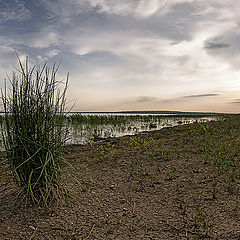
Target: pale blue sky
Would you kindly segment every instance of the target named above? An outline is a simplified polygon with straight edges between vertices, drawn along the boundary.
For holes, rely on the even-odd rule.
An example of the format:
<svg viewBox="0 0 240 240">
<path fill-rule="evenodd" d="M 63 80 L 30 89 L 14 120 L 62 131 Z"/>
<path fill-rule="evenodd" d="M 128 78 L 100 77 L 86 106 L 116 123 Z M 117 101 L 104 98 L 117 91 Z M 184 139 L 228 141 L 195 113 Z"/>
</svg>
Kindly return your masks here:
<svg viewBox="0 0 240 240">
<path fill-rule="evenodd" d="M 74 111 L 110 111 L 133 110 L 169 110 L 194 111 L 239 112 L 240 108 L 240 1 L 234 0 L 102 0 L 0 0 L 0 74 L 2 83 L 6 73 L 11 73 L 12 69 L 11 65 L 16 63 L 15 49 L 23 60 L 27 54 L 32 64 L 40 63 L 46 61 L 50 64 L 54 61 L 63 60 L 59 74 L 59 79 L 63 79 L 70 71 L 70 85 L 67 98 L 76 100 Z"/>
</svg>

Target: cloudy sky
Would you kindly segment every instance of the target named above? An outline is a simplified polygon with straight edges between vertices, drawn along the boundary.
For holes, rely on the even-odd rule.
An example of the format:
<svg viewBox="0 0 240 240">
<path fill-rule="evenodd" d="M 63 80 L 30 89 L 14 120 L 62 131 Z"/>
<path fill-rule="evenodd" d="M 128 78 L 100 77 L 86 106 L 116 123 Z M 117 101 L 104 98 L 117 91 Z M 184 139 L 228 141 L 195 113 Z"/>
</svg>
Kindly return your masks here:
<svg viewBox="0 0 240 240">
<path fill-rule="evenodd" d="M 110 111 L 133 110 L 169 110 L 194 111 L 240 112 L 240 0 L 234 0 L 67 0 L 0 0 L 0 69 L 1 85 L 5 76 L 13 70 L 11 65 L 16 63 L 15 49 L 22 60 L 27 55 L 32 64 L 47 62 L 51 64 L 55 61 L 62 61 L 58 79 L 63 79 L 70 71 L 70 86 L 68 92 L 68 99 L 76 101 L 74 111 Z"/>
</svg>

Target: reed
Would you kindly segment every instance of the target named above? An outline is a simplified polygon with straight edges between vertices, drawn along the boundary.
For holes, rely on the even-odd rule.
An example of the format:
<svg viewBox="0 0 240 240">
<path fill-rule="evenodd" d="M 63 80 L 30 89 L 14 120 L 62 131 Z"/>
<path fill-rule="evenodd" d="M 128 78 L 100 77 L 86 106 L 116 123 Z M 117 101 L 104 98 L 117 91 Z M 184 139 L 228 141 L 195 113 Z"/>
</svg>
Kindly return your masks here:
<svg viewBox="0 0 240 240">
<path fill-rule="evenodd" d="M 66 140 L 67 129 L 64 123 L 64 117 L 66 98 L 66 92 L 68 84 L 68 75 L 65 83 L 56 80 L 56 76 L 59 66 L 54 63 L 51 69 L 46 65 L 39 67 L 29 67 L 28 58 L 23 64 L 18 57 L 19 67 L 17 70 L 17 74 L 13 72 L 12 78 L 5 82 L 5 87 L 2 91 L 2 99 L 4 110 L 3 142 L 7 154 L 7 158 L 15 180 L 23 190 L 24 196 L 31 199 L 35 204 L 47 206 L 55 200 L 62 196 L 64 192 L 64 188 L 61 181 L 61 168 L 63 161 L 62 154 L 63 146 Z"/>
</svg>

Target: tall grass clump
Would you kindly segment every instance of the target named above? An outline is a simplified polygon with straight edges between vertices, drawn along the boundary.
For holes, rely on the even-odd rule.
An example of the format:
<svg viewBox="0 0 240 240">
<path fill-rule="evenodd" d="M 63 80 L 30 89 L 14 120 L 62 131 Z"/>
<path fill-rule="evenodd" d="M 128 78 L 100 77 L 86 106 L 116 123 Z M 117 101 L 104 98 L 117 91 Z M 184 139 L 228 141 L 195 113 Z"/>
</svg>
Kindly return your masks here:
<svg viewBox="0 0 240 240">
<path fill-rule="evenodd" d="M 2 99 L 5 118 L 4 117 L 3 138 L 4 146 L 7 154 L 7 158 L 13 174 L 14 178 L 23 190 L 24 196 L 32 200 L 34 204 L 47 206 L 55 200 L 62 196 L 64 192 L 64 188 L 61 181 L 61 168 L 63 161 L 62 154 L 63 146 L 66 140 L 67 129 L 64 124 L 64 120 L 66 101 L 66 93 L 68 82 L 68 75 L 65 83 L 55 80 L 59 65 L 53 64 L 51 70 L 46 64 L 42 67 L 29 67 L 28 60 L 23 64 L 18 58 L 19 66 L 17 69 L 17 74 L 13 72 L 12 78 L 5 82 L 5 87 L 2 91 Z"/>
</svg>

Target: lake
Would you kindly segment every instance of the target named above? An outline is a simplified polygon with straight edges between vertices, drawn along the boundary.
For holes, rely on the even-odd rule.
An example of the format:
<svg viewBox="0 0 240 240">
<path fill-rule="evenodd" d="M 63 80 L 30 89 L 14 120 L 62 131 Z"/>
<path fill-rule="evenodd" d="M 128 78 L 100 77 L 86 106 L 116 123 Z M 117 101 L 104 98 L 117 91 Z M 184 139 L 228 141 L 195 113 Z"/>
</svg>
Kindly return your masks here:
<svg viewBox="0 0 240 240">
<path fill-rule="evenodd" d="M 168 127 L 172 127 L 186 124 L 190 124 L 196 122 L 203 122 L 217 120 L 217 116 L 182 115 L 153 114 L 76 114 L 68 117 L 70 129 L 69 130 L 69 138 L 67 142 L 69 144 L 84 144 L 90 141 L 99 140 L 110 137 L 119 137 L 127 135 L 134 135 L 146 131 L 152 131 L 157 130 Z"/>
<path fill-rule="evenodd" d="M 119 113 L 115 114 L 111 113 L 101 114 L 102 113 L 94 114 L 89 114 L 85 113 L 83 114 L 70 114 L 66 116 L 66 127 L 68 127 L 68 133 L 67 140 L 66 144 L 85 144 L 91 141 L 97 141 L 102 140 L 106 138 L 113 137 L 119 137 L 127 135 L 134 135 L 146 131 L 152 131 L 157 130 L 168 127 L 172 127 L 197 122 L 201 123 L 202 122 L 217 120 L 220 117 L 212 115 L 203 116 L 205 115 L 183 115 L 161 114 L 121 114 Z M 1 137 L 0 138 L 0 150 L 4 150 Z"/>
</svg>

